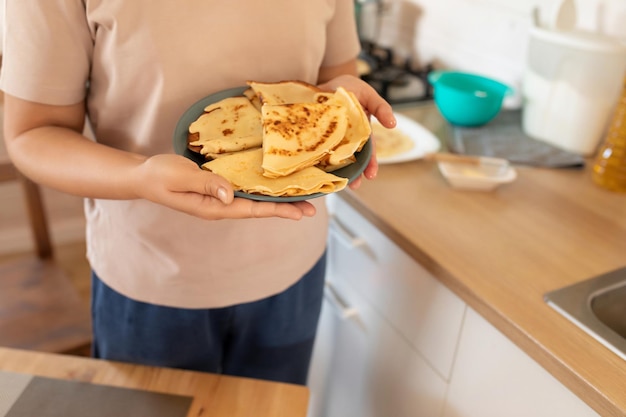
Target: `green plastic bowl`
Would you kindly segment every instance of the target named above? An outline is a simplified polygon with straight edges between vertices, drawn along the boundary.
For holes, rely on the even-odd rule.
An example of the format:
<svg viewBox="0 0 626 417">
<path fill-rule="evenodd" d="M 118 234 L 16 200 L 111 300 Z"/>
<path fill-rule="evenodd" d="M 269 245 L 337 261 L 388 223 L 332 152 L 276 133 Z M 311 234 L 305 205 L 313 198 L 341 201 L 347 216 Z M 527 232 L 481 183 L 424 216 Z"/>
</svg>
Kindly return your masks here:
<svg viewBox="0 0 626 417">
<path fill-rule="evenodd" d="M 434 90 L 434 100 L 437 107 L 445 119 L 452 125 L 472 127 L 484 125 L 494 118 L 500 111 L 505 96 L 513 92 L 512 88 L 496 80 L 475 74 L 455 71 L 434 71 L 429 74 L 428 79 Z"/>
</svg>

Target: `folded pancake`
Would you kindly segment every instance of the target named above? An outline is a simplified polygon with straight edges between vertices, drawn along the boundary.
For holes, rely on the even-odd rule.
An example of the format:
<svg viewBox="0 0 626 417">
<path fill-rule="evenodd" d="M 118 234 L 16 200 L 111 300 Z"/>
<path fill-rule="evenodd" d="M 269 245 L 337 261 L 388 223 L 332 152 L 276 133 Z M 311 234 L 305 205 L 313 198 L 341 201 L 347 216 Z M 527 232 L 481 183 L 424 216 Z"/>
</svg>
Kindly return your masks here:
<svg viewBox="0 0 626 417">
<path fill-rule="evenodd" d="M 345 167 L 357 161 L 356 156 L 353 155 L 346 159 L 337 163 L 333 164 L 329 164 L 330 155 L 328 155 L 321 160 L 315 166 L 327 172 L 332 172 Z"/>
<path fill-rule="evenodd" d="M 190 149 L 199 149 L 202 154 L 215 153 L 215 149 L 221 148 L 229 152 L 248 149 L 252 147 L 260 147 L 262 142 L 262 131 L 261 114 L 254 106 L 248 98 L 244 96 L 225 98 L 204 108 L 204 113 L 189 126 L 189 135 L 188 142 Z M 214 140 L 221 140 L 219 144 L 207 145 L 207 143 Z"/>
<path fill-rule="evenodd" d="M 335 104 L 347 108 L 348 125 L 345 136 L 329 155 L 326 164 L 332 170 L 332 165 L 345 166 L 353 154 L 360 151 L 371 135 L 371 128 L 369 120 L 359 101 L 353 93 L 341 87 L 339 87 L 329 99 L 327 94 L 321 96 L 326 99 L 326 104 Z"/>
<path fill-rule="evenodd" d="M 248 81 L 247 83 L 260 99 L 262 104 L 268 104 L 272 105 L 277 104 L 308 103 L 314 102 L 316 93 L 322 92 L 319 88 L 311 84 L 300 81 L 283 81 L 272 83 L 268 83 L 252 81 Z"/>
<path fill-rule="evenodd" d="M 231 152 L 213 153 L 209 153 L 205 155 L 206 159 L 209 160 L 215 159 L 230 155 L 240 152 L 238 151 L 236 152 Z"/>
<path fill-rule="evenodd" d="M 253 105 L 260 113 L 262 105 L 260 98 L 252 88 L 247 88 L 243 93 L 243 95 L 249 99 L 249 100 Z"/>
<path fill-rule="evenodd" d="M 377 158 L 385 158 L 397 155 L 411 150 L 415 145 L 413 140 L 397 128 L 391 129 L 386 128 L 377 122 L 373 122 L 372 125 L 373 134 Z"/>
<path fill-rule="evenodd" d="M 264 105 L 262 110 L 263 132 L 263 160 L 262 165 L 265 177 L 274 178 L 287 175 L 304 168 L 315 165 L 328 154 L 344 137 L 348 124 L 347 111 L 345 107 L 320 103 L 295 103 L 280 105 Z"/>
<path fill-rule="evenodd" d="M 202 168 L 210 171 L 227 179 L 232 185 L 235 190 L 241 191 L 252 194 L 258 194 L 270 196 L 295 196 L 310 195 L 316 193 L 331 193 L 342 190 L 348 184 L 348 179 L 331 174 L 315 167 L 307 167 L 290 175 L 272 179 L 264 176 L 262 166 L 263 154 L 262 149 L 239 152 L 210 161 L 202 165 Z"/>
<path fill-rule="evenodd" d="M 197 144 L 201 146 L 200 153 L 206 156 L 217 154 L 237 152 L 257 148 L 261 148 L 263 139 L 262 136 L 250 136 L 246 137 L 218 138 L 203 142 L 199 141 L 190 143 L 191 146 Z"/>
</svg>

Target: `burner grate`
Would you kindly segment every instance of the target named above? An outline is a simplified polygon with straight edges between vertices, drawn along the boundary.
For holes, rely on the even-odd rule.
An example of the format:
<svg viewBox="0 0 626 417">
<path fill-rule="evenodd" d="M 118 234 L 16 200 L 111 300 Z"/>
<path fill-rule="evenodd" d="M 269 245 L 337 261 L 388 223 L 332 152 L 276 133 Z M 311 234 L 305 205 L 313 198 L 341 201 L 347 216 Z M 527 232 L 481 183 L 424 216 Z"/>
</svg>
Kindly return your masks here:
<svg viewBox="0 0 626 417">
<path fill-rule="evenodd" d="M 362 41 L 362 51 L 359 57 L 367 64 L 370 70 L 362 74 L 361 78 L 377 90 L 377 92 L 391 104 L 396 104 L 429 100 L 433 100 L 433 89 L 427 78 L 429 73 L 434 69 L 430 63 L 421 68 L 415 69 L 409 57 L 399 64 L 392 49 L 379 46 L 371 42 Z M 419 84 L 418 88 L 414 87 Z"/>
</svg>

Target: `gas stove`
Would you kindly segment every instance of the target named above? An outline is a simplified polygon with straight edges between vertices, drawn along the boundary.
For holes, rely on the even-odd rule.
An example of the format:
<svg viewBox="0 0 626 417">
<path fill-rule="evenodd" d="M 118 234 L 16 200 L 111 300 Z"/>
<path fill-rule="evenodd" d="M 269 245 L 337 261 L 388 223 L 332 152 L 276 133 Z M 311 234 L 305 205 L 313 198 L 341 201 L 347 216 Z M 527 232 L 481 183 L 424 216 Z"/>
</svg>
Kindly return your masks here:
<svg viewBox="0 0 626 417">
<path fill-rule="evenodd" d="M 433 68 L 430 63 L 421 68 L 415 68 L 410 59 L 399 60 L 392 49 L 380 46 L 368 41 L 362 41 L 362 51 L 359 57 L 361 64 L 360 77 L 373 87 L 384 98 L 391 104 L 397 104 L 421 101 L 433 100 L 433 90 L 427 78 Z"/>
</svg>

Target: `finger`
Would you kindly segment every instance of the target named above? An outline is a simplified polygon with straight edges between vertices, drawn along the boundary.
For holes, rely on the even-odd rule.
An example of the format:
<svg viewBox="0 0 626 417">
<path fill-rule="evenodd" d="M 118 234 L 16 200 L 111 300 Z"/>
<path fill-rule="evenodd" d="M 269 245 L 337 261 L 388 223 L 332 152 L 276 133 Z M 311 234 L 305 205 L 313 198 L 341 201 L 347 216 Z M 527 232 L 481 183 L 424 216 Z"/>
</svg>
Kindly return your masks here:
<svg viewBox="0 0 626 417">
<path fill-rule="evenodd" d="M 370 140 L 371 141 L 372 153 L 370 160 L 364 171 L 363 175 L 368 179 L 374 179 L 377 175 L 379 167 L 376 154 L 376 139 L 374 135 L 371 135 Z"/>
<path fill-rule="evenodd" d="M 310 202 L 304 201 L 290 203 L 260 202 L 244 199 L 236 198 L 232 206 L 242 206 L 242 211 L 237 211 L 245 218 L 255 218 L 278 217 L 287 219 L 298 220 L 305 216 L 310 217 L 316 213 L 316 209 Z"/>
<path fill-rule="evenodd" d="M 192 181 L 189 183 L 190 191 L 209 196 L 219 199 L 223 204 L 231 204 L 234 198 L 234 192 L 231 184 L 224 178 L 218 175 L 203 170 L 198 172 L 193 177 Z"/>
<path fill-rule="evenodd" d="M 360 176 L 356 178 L 349 184 L 349 188 L 355 190 L 359 188 L 361 184 L 362 180 L 362 177 Z"/>
<path fill-rule="evenodd" d="M 396 126 L 397 122 L 392 109 L 391 105 L 379 96 L 377 94 L 376 96 L 370 97 L 370 101 L 366 104 L 368 112 L 376 118 L 384 127 L 389 128 L 393 128 Z"/>
<path fill-rule="evenodd" d="M 369 162 L 364 171 L 363 174 L 366 178 L 370 180 L 376 178 L 378 171 L 379 166 L 376 158 L 372 157 Z"/>
<path fill-rule="evenodd" d="M 308 217 L 312 217 L 316 214 L 316 210 L 315 206 L 311 203 L 307 201 L 300 201 L 302 202 L 298 202 L 292 203 L 301 210 L 304 216 Z"/>
<path fill-rule="evenodd" d="M 372 115 L 385 127 L 392 128 L 396 126 L 396 120 L 391 105 L 382 97 L 378 93 L 372 86 L 359 79 L 356 80 L 358 87 L 353 90 L 367 114 Z"/>
</svg>

